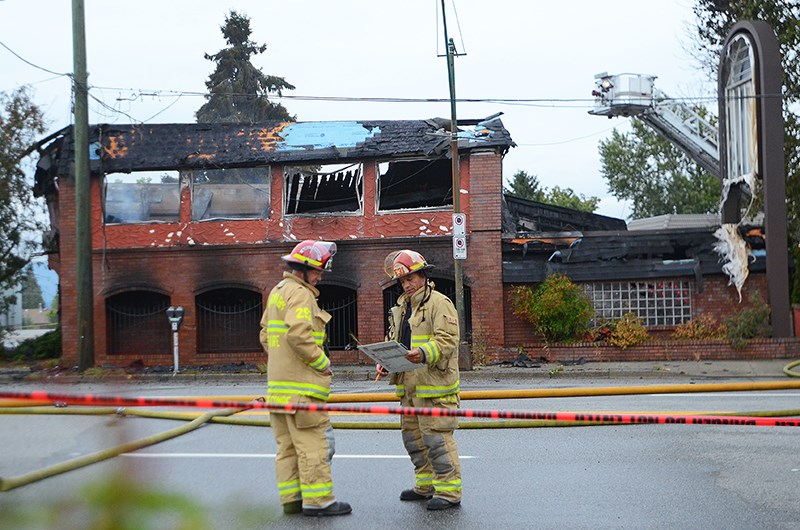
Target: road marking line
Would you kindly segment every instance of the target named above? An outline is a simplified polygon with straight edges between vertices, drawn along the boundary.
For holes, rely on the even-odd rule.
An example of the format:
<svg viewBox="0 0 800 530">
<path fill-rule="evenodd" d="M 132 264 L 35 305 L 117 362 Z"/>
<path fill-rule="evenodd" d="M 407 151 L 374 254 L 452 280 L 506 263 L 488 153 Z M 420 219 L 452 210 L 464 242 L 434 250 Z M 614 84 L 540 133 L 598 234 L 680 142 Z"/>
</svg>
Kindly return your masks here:
<svg viewBox="0 0 800 530">
<path fill-rule="evenodd" d="M 276 454 L 232 453 L 126 453 L 121 456 L 140 458 L 275 458 Z M 342 459 L 409 459 L 408 455 L 337 455 L 333 458 Z M 473 456 L 464 456 L 460 455 L 458 459 L 471 459 L 476 458 Z"/>
</svg>

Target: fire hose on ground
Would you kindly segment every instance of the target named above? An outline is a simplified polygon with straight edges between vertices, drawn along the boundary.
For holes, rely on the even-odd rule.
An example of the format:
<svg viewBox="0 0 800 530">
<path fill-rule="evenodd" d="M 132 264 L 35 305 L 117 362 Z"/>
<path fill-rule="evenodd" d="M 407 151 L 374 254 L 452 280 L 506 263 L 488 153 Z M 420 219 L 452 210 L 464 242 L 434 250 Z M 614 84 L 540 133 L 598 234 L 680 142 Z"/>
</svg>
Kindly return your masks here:
<svg viewBox="0 0 800 530">
<path fill-rule="evenodd" d="M 164 441 L 191 431 L 208 422 L 248 425 L 269 426 L 269 421 L 262 418 L 231 418 L 233 414 L 250 409 L 281 411 L 303 410 L 358 414 L 442 416 L 490 419 L 495 421 L 459 422 L 459 428 L 514 428 L 523 427 L 654 424 L 674 424 L 750 426 L 800 426 L 800 419 L 785 419 L 800 414 L 798 410 L 739 413 L 679 413 L 547 412 L 422 408 L 391 406 L 371 406 L 300 404 L 276 405 L 257 400 L 243 401 L 220 398 L 137 398 L 88 394 L 78 395 L 38 392 L 0 392 L 0 407 L 7 406 L 7 410 L 0 408 L 0 413 L 39 414 L 68 413 L 79 414 L 84 412 L 63 408 L 64 404 L 81 405 L 106 405 L 85 410 L 86 414 L 121 414 L 170 419 L 191 420 L 188 424 L 165 432 L 88 455 L 16 477 L 0 478 L 0 491 L 5 491 Z M 800 388 L 800 382 L 775 382 L 690 385 L 660 385 L 641 387 L 623 387 L 481 391 L 463 391 L 461 399 L 492 399 L 590 396 L 725 391 L 792 389 Z M 331 396 L 331 403 L 392 401 L 397 397 L 386 393 L 368 394 L 340 394 Z M 223 409 L 202 413 L 155 412 L 120 409 L 133 406 L 166 406 Z M 399 428 L 399 423 L 353 422 L 338 422 L 337 428 Z M 60 408 L 21 406 L 33 404 L 57 404 Z"/>
<path fill-rule="evenodd" d="M 792 368 L 793 368 L 800 365 L 800 360 L 797 360 L 792 362 L 788 364 L 783 368 L 783 372 L 788 376 L 793 377 L 799 377 L 800 379 L 800 373 L 793 371 Z"/>
</svg>

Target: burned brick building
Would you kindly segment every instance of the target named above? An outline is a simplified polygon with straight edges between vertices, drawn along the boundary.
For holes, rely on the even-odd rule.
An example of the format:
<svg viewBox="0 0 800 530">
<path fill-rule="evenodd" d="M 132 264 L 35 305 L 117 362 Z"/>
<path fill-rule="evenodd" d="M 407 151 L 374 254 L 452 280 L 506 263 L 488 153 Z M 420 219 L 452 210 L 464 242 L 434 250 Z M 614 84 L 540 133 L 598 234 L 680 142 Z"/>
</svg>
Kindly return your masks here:
<svg viewBox="0 0 800 530">
<path fill-rule="evenodd" d="M 90 129 L 91 223 L 95 363 L 114 365 L 172 365 L 173 343 L 166 308 L 181 306 L 186 313 L 178 334 L 181 366 L 262 361 L 266 358 L 258 341 L 259 322 L 267 294 L 285 270 L 280 259 L 298 240 L 319 238 L 338 242 L 333 270 L 319 283 L 320 305 L 332 314 L 328 344 L 334 362 L 365 362 L 352 346 L 355 340 L 366 343 L 384 340 L 386 311 L 400 293 L 395 287 L 382 288 L 384 257 L 391 251 L 409 247 L 422 253 L 435 267 L 430 274 L 438 289 L 453 297 L 455 289 L 452 232 L 453 192 L 459 193 L 461 208 L 467 219 L 468 258 L 463 262 L 466 337 L 479 336 L 490 361 L 512 358 L 519 347 L 538 342 L 529 325 L 513 315 L 507 298 L 513 283 L 538 284 L 549 274 L 561 271 L 583 285 L 603 319 L 634 311 L 653 331 L 667 330 L 706 311 L 720 317 L 738 307 L 738 298 L 713 251 L 713 227 L 633 231 L 621 220 L 503 195 L 503 157 L 514 143 L 498 116 L 458 122 L 459 190 L 452 190 L 451 137 L 448 120 L 353 121 L 252 124 L 95 125 Z M 54 135 L 41 151 L 34 192 L 46 198 L 52 226 L 45 239 L 50 249 L 50 267 L 59 273 L 63 362 L 67 365 L 78 362 L 75 199 L 72 127 Z M 763 240 L 755 236 L 747 290 L 764 291 Z"/>
<path fill-rule="evenodd" d="M 467 323 L 481 322 L 492 345 L 503 345 L 503 323 L 493 317 L 502 313 L 501 229 L 502 157 L 514 143 L 498 116 L 458 122 L 460 189 L 452 190 L 451 137 L 448 120 L 354 121 L 283 123 L 250 125 L 223 124 L 95 125 L 90 130 L 91 207 L 95 362 L 123 366 L 133 362 L 168 365 L 172 363 L 172 334 L 164 311 L 171 306 L 184 308 L 185 316 L 178 335 L 181 365 L 263 361 L 265 355 L 258 341 L 259 321 L 266 295 L 284 271 L 280 258 L 299 240 L 315 238 L 337 241 L 339 249 L 332 271 L 320 285 L 320 305 L 334 315 L 328 333 L 334 358 L 354 360 L 353 337 L 364 343 L 383 340 L 386 309 L 399 293 L 381 287 L 384 257 L 393 250 L 412 247 L 437 266 L 431 274 L 440 291 L 454 292 L 452 238 L 453 191 L 460 194 L 461 209 L 468 219 L 470 259 L 464 264 Z M 50 215 L 50 266 L 59 273 L 64 362 L 77 360 L 75 206 L 72 127 L 65 129 L 43 148 L 36 176 L 36 193 L 46 198 Z M 470 297 L 476 288 L 482 290 L 479 301 Z"/>
</svg>

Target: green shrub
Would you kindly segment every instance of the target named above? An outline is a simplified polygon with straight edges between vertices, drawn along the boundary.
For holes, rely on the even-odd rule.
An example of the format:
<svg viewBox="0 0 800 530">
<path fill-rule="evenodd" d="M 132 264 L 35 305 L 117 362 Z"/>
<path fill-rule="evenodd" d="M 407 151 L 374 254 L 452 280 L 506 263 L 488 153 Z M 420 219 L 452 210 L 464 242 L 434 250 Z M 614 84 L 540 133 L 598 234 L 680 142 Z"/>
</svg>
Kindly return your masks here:
<svg viewBox="0 0 800 530">
<path fill-rule="evenodd" d="M 588 331 L 589 324 L 595 313 L 592 304 L 582 289 L 563 274 L 553 274 L 534 290 L 526 286 L 514 286 L 511 292 L 510 300 L 514 314 L 532 324 L 535 332 L 543 337 L 546 342 L 560 342 L 581 337 Z"/>
<path fill-rule="evenodd" d="M 26 340 L 22 342 L 15 348 L 6 353 L 6 357 L 10 360 L 23 361 L 31 361 L 60 358 L 61 354 L 61 333 L 60 328 L 35 338 Z"/>
<path fill-rule="evenodd" d="M 617 321 L 615 328 L 608 339 L 609 344 L 625 349 L 630 346 L 647 341 L 649 337 L 648 331 L 639 318 L 633 313 L 626 313 L 622 318 Z"/>
<path fill-rule="evenodd" d="M 731 342 L 731 346 L 737 349 L 743 349 L 747 344 L 747 339 L 765 337 L 770 337 L 772 333 L 770 320 L 771 312 L 769 307 L 764 301 L 759 293 L 753 293 L 749 298 L 750 306 L 739 311 L 727 318 L 724 322 L 728 329 L 728 338 Z"/>
<path fill-rule="evenodd" d="M 705 340 L 714 339 L 718 340 L 725 339 L 728 334 L 727 326 L 723 323 L 718 322 L 711 316 L 707 314 L 703 314 L 698 317 L 678 325 L 673 332 L 673 338 L 679 340 Z"/>
</svg>

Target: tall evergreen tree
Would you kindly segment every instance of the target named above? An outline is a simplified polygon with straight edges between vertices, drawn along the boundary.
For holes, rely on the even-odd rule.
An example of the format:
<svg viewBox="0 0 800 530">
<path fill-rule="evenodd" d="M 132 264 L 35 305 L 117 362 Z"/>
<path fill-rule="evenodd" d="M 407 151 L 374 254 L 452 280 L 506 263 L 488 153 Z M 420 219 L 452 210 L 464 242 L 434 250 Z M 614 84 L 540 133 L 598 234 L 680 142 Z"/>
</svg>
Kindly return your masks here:
<svg viewBox="0 0 800 530">
<path fill-rule="evenodd" d="M 260 45 L 250 40 L 251 30 L 249 17 L 231 10 L 220 29 L 229 46 L 214 54 L 204 54 L 205 58 L 216 63 L 216 67 L 206 83 L 208 91 L 207 100 L 196 113 L 197 122 L 255 123 L 269 121 L 296 121 L 280 103 L 272 103 L 268 97 L 271 92 L 281 95 L 283 90 L 293 90 L 295 87 L 287 82 L 284 78 L 265 74 L 251 63 L 252 56 L 266 52 L 267 44 Z"/>
<path fill-rule="evenodd" d="M 541 187 L 537 175 L 529 174 L 523 170 L 519 170 L 514 174 L 510 183 L 504 190 L 505 193 L 524 199 L 542 202 L 544 200 L 545 194 Z"/>
<path fill-rule="evenodd" d="M 41 289 L 37 279 L 32 268 L 29 267 L 25 269 L 24 277 L 22 283 L 22 301 L 23 309 L 38 309 L 44 306 L 44 302 Z"/>
</svg>

